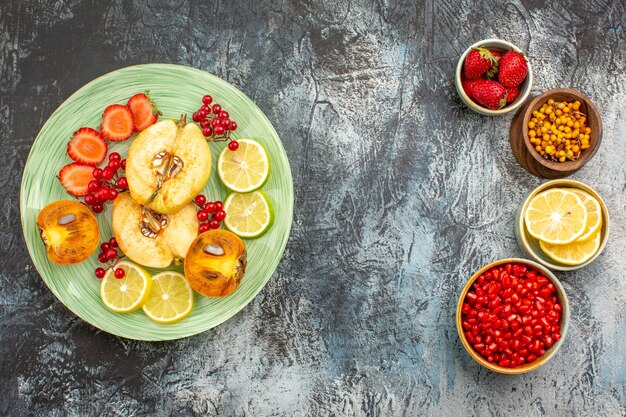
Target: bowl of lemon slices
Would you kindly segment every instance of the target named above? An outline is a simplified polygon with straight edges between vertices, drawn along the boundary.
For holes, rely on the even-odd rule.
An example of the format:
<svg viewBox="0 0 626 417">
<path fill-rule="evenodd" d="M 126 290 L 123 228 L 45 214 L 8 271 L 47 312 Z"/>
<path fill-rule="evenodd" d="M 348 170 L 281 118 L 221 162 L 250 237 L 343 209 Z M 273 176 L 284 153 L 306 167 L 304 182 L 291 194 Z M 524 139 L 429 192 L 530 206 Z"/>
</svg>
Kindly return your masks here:
<svg viewBox="0 0 626 417">
<path fill-rule="evenodd" d="M 604 202 L 595 190 L 582 182 L 571 180 L 555 180 L 544 183 L 531 192 L 517 212 L 515 227 L 515 232 L 518 243 L 527 256 L 552 270 L 569 271 L 581 268 L 591 263 L 601 254 L 608 240 L 610 222 L 608 211 Z"/>
</svg>

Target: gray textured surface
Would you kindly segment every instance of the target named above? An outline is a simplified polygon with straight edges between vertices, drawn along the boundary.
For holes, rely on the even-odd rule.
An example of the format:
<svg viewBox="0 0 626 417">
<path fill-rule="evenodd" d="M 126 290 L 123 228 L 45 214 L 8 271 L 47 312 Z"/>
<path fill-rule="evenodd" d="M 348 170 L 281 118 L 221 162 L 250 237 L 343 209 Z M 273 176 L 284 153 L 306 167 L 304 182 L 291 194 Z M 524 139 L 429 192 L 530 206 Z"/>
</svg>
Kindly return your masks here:
<svg viewBox="0 0 626 417">
<path fill-rule="evenodd" d="M 5 163 L 0 168 L 0 415 L 351 415 L 622 416 L 626 414 L 626 187 L 624 133 L 626 129 L 626 1 L 618 0 L 478 2 L 252 1 L 205 2 L 193 0 L 174 6 L 162 1 L 124 2 L 3 0 L 0 4 L 0 135 Z M 149 344 L 119 339 L 97 331 L 74 316 L 48 291 L 31 264 L 21 236 L 18 203 L 21 170 L 38 129 L 61 102 L 84 83 L 109 70 L 143 62 L 173 62 L 201 68 L 225 78 L 253 98 L 273 122 L 287 149 L 295 179 L 296 209 L 292 235 L 282 263 L 264 291 L 236 317 L 212 331 L 178 342 Z M 573 308 L 570 332 L 561 352 L 547 366 L 527 376 L 503 377 L 480 368 L 463 350 L 452 323 L 457 295 L 471 273 L 485 263 L 498 258 L 521 255 L 513 233 L 514 211 L 527 193 L 542 181 L 527 174 L 511 156 L 506 138 L 511 116 L 492 118 L 477 116 L 462 106 L 453 88 L 453 67 L 465 47 L 485 37 L 499 37 L 513 42 L 529 52 L 535 73 L 534 93 L 553 87 L 581 88 L 595 101 L 603 116 L 606 136 L 594 160 L 573 177 L 594 186 L 606 200 L 614 222 L 608 248 L 592 266 L 574 273 L 559 273 Z"/>
</svg>

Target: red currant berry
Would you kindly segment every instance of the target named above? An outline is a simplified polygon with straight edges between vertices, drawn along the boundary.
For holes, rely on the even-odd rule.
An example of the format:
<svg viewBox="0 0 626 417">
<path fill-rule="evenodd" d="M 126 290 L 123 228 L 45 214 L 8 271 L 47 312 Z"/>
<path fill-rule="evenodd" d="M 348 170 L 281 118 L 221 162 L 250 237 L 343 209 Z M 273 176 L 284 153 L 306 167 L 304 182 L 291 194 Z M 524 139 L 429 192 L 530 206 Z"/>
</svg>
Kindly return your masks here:
<svg viewBox="0 0 626 417">
<path fill-rule="evenodd" d="M 214 131 L 215 135 L 219 136 L 224 134 L 225 130 L 223 126 L 219 125 L 214 127 Z"/>
<path fill-rule="evenodd" d="M 214 118 L 215 119 L 211 119 L 211 126 L 214 128 L 218 126 L 220 126 L 221 122 L 220 119 Z"/>
<path fill-rule="evenodd" d="M 97 267 L 99 268 L 96 268 L 94 273 L 95 273 L 96 278 L 100 279 L 104 278 L 104 277 L 106 273 L 105 269 L 101 267 Z"/>
<path fill-rule="evenodd" d="M 236 130 L 238 126 L 236 122 L 234 121 L 230 121 L 229 125 L 229 129 L 230 131 L 234 131 Z"/>
<path fill-rule="evenodd" d="M 115 237 L 111 237 L 111 240 L 110 238 L 109 243 L 110 247 L 115 248 L 119 247 L 118 246 L 118 243 Z"/>
<path fill-rule="evenodd" d="M 92 174 L 95 179 L 101 179 L 102 177 L 103 170 L 99 168 L 94 168 Z"/>
<path fill-rule="evenodd" d="M 108 191 L 108 199 L 111 200 L 115 200 L 118 196 L 118 191 L 112 188 L 111 187 Z"/>
<path fill-rule="evenodd" d="M 234 141 L 229 142 L 228 146 L 229 150 L 234 151 L 238 150 L 239 144 L 238 142 L 233 140 Z"/>
<path fill-rule="evenodd" d="M 94 194 L 89 194 L 85 196 L 84 200 L 85 204 L 90 205 L 90 206 L 96 203 L 96 198 Z"/>
<path fill-rule="evenodd" d="M 102 252 L 106 252 L 107 250 L 111 248 L 111 246 L 109 242 L 105 242 L 101 244 L 100 247 L 102 251 Z"/>
<path fill-rule="evenodd" d="M 208 119 L 202 119 L 200 122 L 200 126 L 203 130 L 204 129 L 211 126 L 211 121 Z"/>
<path fill-rule="evenodd" d="M 121 167 L 124 171 L 126 168 L 126 159 L 122 159 L 124 160 L 121 160 Z M 234 130 L 233 128 L 232 130 Z"/>
<path fill-rule="evenodd" d="M 202 131 L 203 136 L 207 137 L 211 137 L 213 133 L 212 129 L 209 127 L 205 127 L 207 128 L 203 128 Z"/>
<path fill-rule="evenodd" d="M 197 123 L 198 122 L 202 119 L 199 115 L 198 112 L 194 112 L 192 115 L 192 120 Z"/>
<path fill-rule="evenodd" d="M 207 115 L 211 113 L 211 107 L 207 105 L 203 105 L 200 107 L 200 111 L 201 109 Z"/>
<path fill-rule="evenodd" d="M 120 279 L 124 278 L 125 274 L 126 274 L 124 270 L 125 269 L 120 268 L 116 268 L 118 269 L 115 269 L 114 274 L 117 279 Z"/>
<path fill-rule="evenodd" d="M 108 261 L 108 257 L 107 259 L 106 253 L 102 252 L 98 255 L 98 259 L 100 263 L 107 263 Z"/>
<path fill-rule="evenodd" d="M 92 207 L 93 212 L 97 213 L 101 213 L 104 209 L 103 205 L 99 203 L 98 204 L 94 204 Z"/>
<path fill-rule="evenodd" d="M 229 117 L 229 113 L 225 111 L 221 111 L 218 115 L 218 118 L 221 119 L 228 119 Z"/>
<path fill-rule="evenodd" d="M 118 256 L 118 254 L 116 250 L 112 248 L 109 248 L 108 250 L 104 252 L 106 256 L 109 260 L 113 260 L 117 258 Z"/>
<path fill-rule="evenodd" d="M 109 155 L 109 160 L 111 161 L 115 160 L 120 161 L 121 159 L 121 155 L 119 153 L 115 152 L 114 152 Z"/>
<path fill-rule="evenodd" d="M 213 219 L 220 221 L 224 220 L 224 219 L 226 216 L 226 212 L 223 210 L 219 210 L 213 215 Z"/>
<path fill-rule="evenodd" d="M 202 100 L 203 104 L 208 105 L 210 105 L 211 104 L 213 99 L 212 96 L 211 96 L 207 94 L 202 97 Z"/>
<path fill-rule="evenodd" d="M 211 221 L 210 219 L 209 225 L 211 229 L 215 229 L 219 228 L 220 224 L 221 223 L 217 220 L 213 219 Z"/>
<path fill-rule="evenodd" d="M 216 206 L 214 202 L 208 202 L 204 205 L 203 209 L 209 213 L 212 213 L 216 211 Z"/>
<path fill-rule="evenodd" d="M 206 198 L 204 195 L 200 194 L 201 195 L 196 196 L 194 200 L 197 205 L 199 206 L 203 206 L 206 202 Z"/>
<path fill-rule="evenodd" d="M 220 104 L 214 104 L 212 108 L 214 114 L 219 114 L 222 110 L 222 108 Z"/>
<path fill-rule="evenodd" d="M 88 183 L 88 190 L 89 192 L 93 192 L 98 190 L 101 188 L 101 184 L 100 181 L 96 180 L 93 180 Z"/>
<path fill-rule="evenodd" d="M 199 233 L 203 233 L 209 230 L 210 230 L 210 225 L 207 223 L 201 223 L 199 227 Z"/>
<path fill-rule="evenodd" d="M 126 177 L 120 177 L 117 181 L 117 187 L 123 190 L 128 188 L 128 183 Z"/>
<path fill-rule="evenodd" d="M 200 222 L 204 222 L 204 221 L 208 220 L 209 214 L 209 213 L 203 210 L 201 210 L 197 212 L 197 217 Z"/>
<path fill-rule="evenodd" d="M 219 210 L 223 208 L 223 204 L 222 202 L 218 200 L 219 201 L 215 201 L 215 205 L 217 210 Z"/>
<path fill-rule="evenodd" d="M 199 119 L 200 120 L 201 120 L 207 117 L 208 113 L 209 112 L 207 112 L 201 108 L 197 111 L 197 115 Z"/>
<path fill-rule="evenodd" d="M 111 167 L 107 166 L 102 171 L 102 178 L 106 180 L 108 180 L 112 179 L 115 173 L 115 172 Z"/>
<path fill-rule="evenodd" d="M 121 166 L 121 161 L 119 160 L 110 160 L 108 164 L 108 168 L 109 167 L 115 171 L 117 171 Z"/>
</svg>

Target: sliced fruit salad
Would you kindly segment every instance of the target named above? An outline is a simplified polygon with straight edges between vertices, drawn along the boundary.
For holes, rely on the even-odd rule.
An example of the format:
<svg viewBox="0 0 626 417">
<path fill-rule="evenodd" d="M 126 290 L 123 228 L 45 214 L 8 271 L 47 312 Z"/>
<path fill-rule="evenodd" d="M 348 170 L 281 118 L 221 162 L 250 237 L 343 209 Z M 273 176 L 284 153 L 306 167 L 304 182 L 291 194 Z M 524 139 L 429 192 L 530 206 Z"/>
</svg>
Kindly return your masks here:
<svg viewBox="0 0 626 417">
<path fill-rule="evenodd" d="M 99 129 L 85 126 L 75 131 L 68 142 L 67 153 L 71 161 L 59 171 L 59 181 L 67 192 L 85 203 L 67 200 L 51 203 L 40 212 L 37 222 L 50 260 L 60 264 L 78 263 L 87 259 L 99 249 L 97 257 L 101 265 L 93 271 L 96 278 L 101 279 L 100 292 L 103 303 L 113 312 L 128 313 L 141 309 L 152 320 L 165 324 L 177 322 L 192 312 L 195 291 L 207 297 L 221 297 L 229 295 L 237 288 L 245 273 L 247 258 L 245 243 L 239 238 L 256 238 L 265 233 L 272 224 L 273 212 L 269 199 L 260 189 L 269 178 L 270 164 L 268 154 L 260 143 L 251 139 L 235 139 L 231 136 L 238 126 L 227 111 L 209 95 L 202 96 L 202 105 L 192 116 L 193 122 L 187 123 L 185 113 L 178 121 L 158 119 L 162 112 L 146 91 L 134 95 L 124 104 L 114 103 L 105 107 Z M 211 168 L 211 152 L 207 141 L 227 142 L 218 159 L 219 178 L 232 192 L 223 203 L 219 198 L 211 202 L 201 191 L 209 179 Z M 113 201 L 111 220 L 114 236 L 99 245 L 99 228 L 96 214 L 103 213 L 107 201 Z M 153 276 L 143 267 L 164 268 L 184 262 L 185 275 L 166 270 Z M 117 152 L 108 153 L 113 142 L 133 140 L 125 159 Z M 230 231 L 219 229 L 223 221 Z"/>
</svg>

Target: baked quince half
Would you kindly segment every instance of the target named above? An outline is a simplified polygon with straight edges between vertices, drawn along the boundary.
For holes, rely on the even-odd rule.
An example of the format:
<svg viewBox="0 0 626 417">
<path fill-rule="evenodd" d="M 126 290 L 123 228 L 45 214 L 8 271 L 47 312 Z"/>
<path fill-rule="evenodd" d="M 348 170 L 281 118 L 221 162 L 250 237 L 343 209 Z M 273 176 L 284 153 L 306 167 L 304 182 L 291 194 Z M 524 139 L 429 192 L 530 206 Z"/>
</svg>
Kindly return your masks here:
<svg viewBox="0 0 626 417">
<path fill-rule="evenodd" d="M 167 120 L 159 122 L 145 129 L 135 138 L 127 154 L 125 173 L 131 197 L 140 204 L 162 214 L 176 213 L 189 203 L 203 188 L 209 179 L 211 168 L 211 151 L 199 127 L 194 123 L 186 124 L 186 115 L 183 114 L 178 122 Z"/>
<path fill-rule="evenodd" d="M 134 201 L 128 193 L 121 193 L 114 201 L 112 217 L 112 227 L 119 246 L 123 253 L 135 262 L 148 267 L 164 268 L 183 259 L 197 235 L 199 225 L 193 204 L 188 204 L 174 214 L 162 214 L 141 205 Z"/>
</svg>

